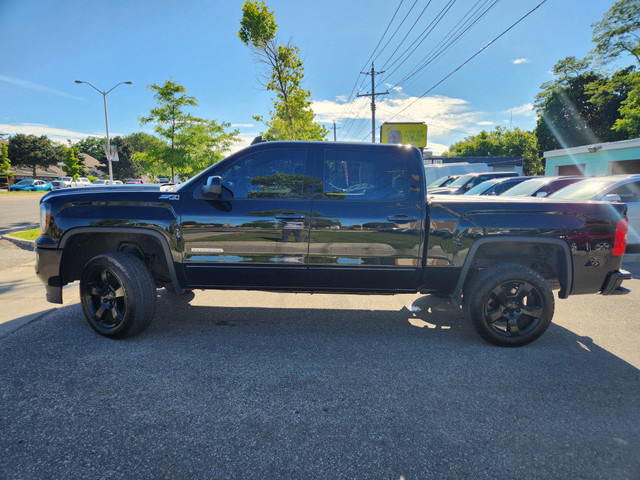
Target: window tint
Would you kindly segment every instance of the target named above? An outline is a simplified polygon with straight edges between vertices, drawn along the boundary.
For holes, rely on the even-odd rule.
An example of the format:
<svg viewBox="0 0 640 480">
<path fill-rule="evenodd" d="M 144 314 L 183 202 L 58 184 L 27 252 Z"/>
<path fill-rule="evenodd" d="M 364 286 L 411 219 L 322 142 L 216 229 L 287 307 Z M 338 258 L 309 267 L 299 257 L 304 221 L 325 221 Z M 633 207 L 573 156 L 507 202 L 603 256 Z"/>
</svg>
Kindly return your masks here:
<svg viewBox="0 0 640 480">
<path fill-rule="evenodd" d="M 402 157 L 383 152 L 354 150 L 327 150 L 325 155 L 323 182 L 325 199 L 362 200 L 390 200 L 406 198 L 409 192 L 409 175 Z"/>
<path fill-rule="evenodd" d="M 234 198 L 301 198 L 305 182 L 304 169 L 306 150 L 300 149 L 281 149 L 262 151 L 246 156 L 235 162 L 221 172 L 222 184 L 233 193 Z"/>
<path fill-rule="evenodd" d="M 640 182 L 634 182 L 632 183 L 628 183 L 610 191 L 609 194 L 618 194 L 622 202 L 635 202 L 640 201 Z"/>
</svg>

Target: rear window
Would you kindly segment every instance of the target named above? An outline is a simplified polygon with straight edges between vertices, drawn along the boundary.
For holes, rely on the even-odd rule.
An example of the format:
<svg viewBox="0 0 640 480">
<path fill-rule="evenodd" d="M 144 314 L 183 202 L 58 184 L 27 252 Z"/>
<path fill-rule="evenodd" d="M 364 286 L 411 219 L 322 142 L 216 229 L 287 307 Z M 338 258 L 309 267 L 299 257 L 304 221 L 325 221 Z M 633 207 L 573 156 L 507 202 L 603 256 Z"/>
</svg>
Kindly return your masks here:
<svg viewBox="0 0 640 480">
<path fill-rule="evenodd" d="M 527 196 L 531 195 L 547 183 L 549 179 L 543 178 L 538 179 L 533 179 L 525 181 L 505 191 L 502 195 L 507 196 Z"/>
<path fill-rule="evenodd" d="M 391 200 L 406 198 L 409 193 L 409 174 L 403 157 L 398 155 L 391 155 L 387 152 L 363 150 L 347 150 L 331 149 L 326 151 L 324 164 L 323 181 L 324 199 L 356 201 L 361 200 L 368 201 Z"/>
<path fill-rule="evenodd" d="M 569 200 L 587 200 L 591 199 L 603 190 L 614 184 L 616 181 L 615 179 L 597 178 L 592 179 L 587 179 L 568 186 L 550 195 L 549 198 L 553 198 Z"/>
</svg>

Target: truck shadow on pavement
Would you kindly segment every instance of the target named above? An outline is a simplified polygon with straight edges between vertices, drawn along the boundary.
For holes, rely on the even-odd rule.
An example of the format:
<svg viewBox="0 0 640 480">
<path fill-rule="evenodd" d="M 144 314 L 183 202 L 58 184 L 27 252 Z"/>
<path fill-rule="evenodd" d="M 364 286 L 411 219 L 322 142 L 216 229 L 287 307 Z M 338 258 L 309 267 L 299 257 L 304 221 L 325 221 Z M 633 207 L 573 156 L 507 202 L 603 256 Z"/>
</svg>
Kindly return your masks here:
<svg viewBox="0 0 640 480">
<path fill-rule="evenodd" d="M 287 306 L 199 306 L 197 293 L 191 304 L 159 290 L 155 320 L 143 334 L 119 342 L 99 336 L 87 325 L 78 304 L 64 306 L 3 338 L 0 350 L 0 382 L 4 387 L 0 469 L 7 478 L 100 478 L 100 472 L 125 472 L 128 478 L 197 478 L 247 478 L 315 478 L 310 472 L 336 478 L 532 478 L 601 478 L 635 478 L 639 468 L 640 370 L 588 339 L 555 324 L 536 342 L 518 349 L 494 347 L 482 341 L 463 319 L 459 308 L 430 296 L 413 299 L 408 306 L 378 298 L 370 300 L 371 310 L 335 297 L 335 307 L 317 307 L 328 299 L 278 296 Z M 261 297 L 241 294 L 248 301 Z"/>
</svg>

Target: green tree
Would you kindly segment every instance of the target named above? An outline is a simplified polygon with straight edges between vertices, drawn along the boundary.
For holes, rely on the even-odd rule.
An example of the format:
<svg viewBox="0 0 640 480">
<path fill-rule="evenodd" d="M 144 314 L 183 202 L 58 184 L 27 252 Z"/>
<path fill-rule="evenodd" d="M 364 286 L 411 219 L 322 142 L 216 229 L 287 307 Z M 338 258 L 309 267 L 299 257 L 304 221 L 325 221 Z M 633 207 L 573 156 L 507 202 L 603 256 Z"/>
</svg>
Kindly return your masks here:
<svg viewBox="0 0 640 480">
<path fill-rule="evenodd" d="M 589 64 L 582 60 L 577 60 L 572 56 L 558 62 L 552 71 L 557 77 L 552 81 L 541 85 L 541 91 L 537 96 L 535 106 L 538 116 L 537 124 L 534 131 L 537 138 L 540 151 L 544 151 L 606 141 L 614 141 L 624 139 L 624 133 L 611 129 L 620 115 L 619 108 L 630 90 L 630 73 L 632 69 L 623 69 L 610 77 L 587 69 Z"/>
<path fill-rule="evenodd" d="M 33 178 L 36 178 L 36 168 L 45 168 L 54 163 L 59 162 L 59 157 L 50 139 L 45 136 L 41 136 L 21 134 L 17 134 L 9 138 L 8 147 L 9 158 L 13 159 L 14 165 L 23 165 L 32 168 Z"/>
<path fill-rule="evenodd" d="M 516 128 L 509 130 L 502 126 L 498 126 L 490 132 L 483 130 L 477 135 L 467 137 L 463 140 L 450 146 L 449 155 L 454 154 L 461 157 L 470 156 L 496 156 L 523 157 L 523 174 L 528 175 L 536 175 L 542 172 L 542 162 L 538 154 L 537 141 L 533 133 Z"/>
<path fill-rule="evenodd" d="M 274 13 L 263 2 L 247 0 L 242 7 L 243 13 L 238 34 L 241 41 L 250 48 L 252 53 L 259 63 L 264 64 L 269 71 L 261 80 L 264 87 L 275 94 L 269 120 L 264 120 L 262 116 L 255 116 L 255 120 L 263 122 L 267 126 L 267 130 L 263 135 L 266 140 L 324 140 L 328 134 L 328 129 L 314 121 L 315 115 L 311 107 L 311 92 L 301 87 L 304 76 L 304 67 L 299 55 L 299 49 L 291 44 L 283 45 L 278 44 L 277 35 L 277 26 Z"/>
<path fill-rule="evenodd" d="M 640 27 L 640 0 L 618 0 L 613 5 L 603 16 L 601 20 L 593 24 L 593 41 L 596 45 L 593 52 L 606 63 L 617 58 L 624 53 L 631 55 L 640 65 L 640 38 L 638 34 Z"/>
<path fill-rule="evenodd" d="M 65 173 L 70 176 L 75 180 L 79 178 L 82 170 L 73 148 L 67 148 L 64 160 L 64 165 L 62 168 Z"/>
<path fill-rule="evenodd" d="M 8 175 L 9 171 L 11 167 L 11 164 L 8 152 L 8 147 L 6 143 L 0 143 L 0 175 Z"/>
<path fill-rule="evenodd" d="M 182 170 L 186 162 L 187 153 L 185 147 L 180 141 L 186 126 L 195 118 L 184 111 L 186 107 L 198 105 L 196 98 L 186 94 L 186 88 L 170 79 L 161 86 L 157 84 L 152 84 L 146 87 L 153 91 L 157 106 L 151 109 L 149 115 L 139 118 L 141 125 L 154 124 L 154 132 L 168 143 L 170 152 L 163 151 L 161 155 L 156 155 L 155 159 L 171 169 L 171 175 L 173 179 L 175 169 Z"/>
<path fill-rule="evenodd" d="M 636 73 L 629 76 L 632 87 L 626 99 L 623 100 L 619 109 L 620 117 L 616 121 L 613 127 L 614 130 L 622 134 L 627 138 L 636 138 L 640 137 L 640 73 Z"/>
<path fill-rule="evenodd" d="M 141 161 L 135 158 L 136 154 L 147 152 L 159 146 L 164 147 L 166 143 L 154 136 L 143 132 L 137 132 L 124 137 L 115 137 L 111 139 L 111 144 L 116 146 L 119 160 L 112 163 L 114 178 L 122 180 L 140 177 L 144 171 Z M 104 149 L 106 145 L 106 138 L 101 138 L 89 137 L 76 143 L 73 147 L 80 153 L 84 153 L 90 155 L 98 160 L 102 165 L 98 167 L 105 175 L 108 171 L 108 165 L 106 155 Z"/>
<path fill-rule="evenodd" d="M 106 146 L 106 138 L 88 137 L 82 140 L 81 140 L 74 144 L 74 147 L 78 153 L 84 153 L 91 156 L 96 159 L 100 161 L 103 156 L 106 162 L 106 155 L 104 149 Z"/>
<path fill-rule="evenodd" d="M 226 129 L 230 127 L 229 123 L 200 118 L 185 111 L 186 107 L 198 105 L 196 97 L 186 95 L 186 88 L 170 79 L 161 86 L 153 84 L 148 87 L 155 92 L 154 97 L 158 105 L 150 111 L 150 115 L 140 118 L 141 124 L 155 124 L 154 131 L 163 139 L 161 143 L 150 143 L 148 150 L 135 155 L 134 159 L 142 163 L 146 171 L 155 177 L 165 174 L 167 170 L 171 170 L 171 178 L 174 178 L 176 172 L 189 176 L 197 172 L 221 159 L 224 152 L 228 151 L 230 146 L 240 138 L 237 129 L 227 133 Z"/>
</svg>

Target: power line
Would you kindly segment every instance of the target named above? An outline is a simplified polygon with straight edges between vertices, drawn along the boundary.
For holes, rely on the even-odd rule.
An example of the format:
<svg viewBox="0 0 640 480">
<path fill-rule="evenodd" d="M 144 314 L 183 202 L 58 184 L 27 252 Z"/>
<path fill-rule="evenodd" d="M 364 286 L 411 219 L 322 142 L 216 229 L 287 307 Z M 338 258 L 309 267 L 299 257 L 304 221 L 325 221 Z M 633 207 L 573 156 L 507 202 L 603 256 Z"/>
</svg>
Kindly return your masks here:
<svg viewBox="0 0 640 480">
<path fill-rule="evenodd" d="M 376 46 L 370 56 L 365 63 L 362 69 L 366 68 L 385 36 L 393 22 L 404 1 L 405 0 L 400 0 L 398 6 Z M 343 118 L 348 106 L 353 98 L 353 94 L 358 84 L 358 79 L 360 78 L 360 74 L 359 74 L 349 95 L 347 99 L 347 105 L 343 111 L 338 119 L 338 123 Z"/>
<path fill-rule="evenodd" d="M 392 35 L 384 46 L 379 52 L 377 56 L 373 59 L 373 62 L 375 62 L 386 48 L 394 37 L 400 28 L 404 23 L 404 22 L 408 17 L 411 12 L 417 3 L 418 0 L 415 0 L 413 4 L 409 10 L 405 15 L 405 16 Z"/>
<path fill-rule="evenodd" d="M 396 83 L 396 86 L 406 84 L 409 80 L 417 75 L 429 65 L 451 48 L 487 14 L 500 0 L 496 0 L 483 11 L 479 13 L 481 8 L 490 0 L 486 0 L 476 12 L 472 13 L 472 17 L 464 21 L 464 19 L 469 15 L 470 11 L 460 20 L 454 29 L 463 21 L 465 22 L 456 30 L 452 30 L 419 62 L 419 66 L 405 76 L 403 79 Z"/>
<path fill-rule="evenodd" d="M 431 4 L 432 0 L 428 0 L 427 4 L 425 6 L 414 22 L 405 35 L 396 48 L 396 50 L 400 48 L 413 29 L 420 19 L 424 14 L 426 10 L 429 6 Z M 382 68 L 384 69 L 391 58 L 392 58 L 393 54 L 391 54 L 385 63 L 384 63 Z"/>
<path fill-rule="evenodd" d="M 424 41 L 437 25 L 444 16 L 445 13 L 446 15 L 445 8 L 447 12 L 453 5 L 457 0 L 450 0 L 448 4 L 441 10 L 431 22 L 416 39 L 414 42 L 409 45 L 401 55 L 397 57 L 395 61 L 391 63 L 388 67 L 389 68 L 393 67 L 419 40 L 418 46 L 422 44 Z M 412 51 L 407 57 L 407 60 L 413 53 Z M 388 78 L 397 68 L 386 77 Z"/>
<path fill-rule="evenodd" d="M 388 121 L 396 117 L 413 105 L 418 101 L 436 88 L 446 80 L 480 54 L 486 49 L 507 33 L 544 4 L 548 0 L 542 0 L 540 3 L 524 15 L 505 30 L 493 39 L 474 54 L 461 64 L 444 77 L 412 102 L 390 118 Z"/>
</svg>

